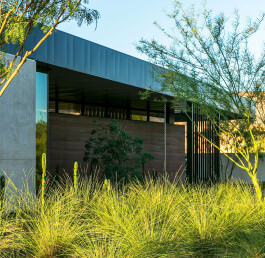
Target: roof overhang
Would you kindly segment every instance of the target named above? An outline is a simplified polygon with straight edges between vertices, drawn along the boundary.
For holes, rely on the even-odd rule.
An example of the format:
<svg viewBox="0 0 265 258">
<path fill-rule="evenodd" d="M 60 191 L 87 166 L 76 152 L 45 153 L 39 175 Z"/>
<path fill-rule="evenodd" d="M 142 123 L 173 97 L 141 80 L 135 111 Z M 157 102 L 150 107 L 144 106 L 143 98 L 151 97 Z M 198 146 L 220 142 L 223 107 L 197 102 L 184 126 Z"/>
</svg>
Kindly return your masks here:
<svg viewBox="0 0 265 258">
<path fill-rule="evenodd" d="M 142 60 L 114 50 L 64 32 L 57 30 L 43 42 L 39 48 L 29 57 L 39 62 L 59 67 L 105 79 L 144 89 L 152 88 L 153 89 L 159 89 L 160 86 L 158 82 L 153 79 L 151 74 L 153 70 L 152 64 Z M 29 36 L 25 46 L 26 50 L 31 50 L 44 35 L 42 31 L 37 27 Z M 7 45 L 7 53 L 16 53 L 13 45 Z"/>
</svg>

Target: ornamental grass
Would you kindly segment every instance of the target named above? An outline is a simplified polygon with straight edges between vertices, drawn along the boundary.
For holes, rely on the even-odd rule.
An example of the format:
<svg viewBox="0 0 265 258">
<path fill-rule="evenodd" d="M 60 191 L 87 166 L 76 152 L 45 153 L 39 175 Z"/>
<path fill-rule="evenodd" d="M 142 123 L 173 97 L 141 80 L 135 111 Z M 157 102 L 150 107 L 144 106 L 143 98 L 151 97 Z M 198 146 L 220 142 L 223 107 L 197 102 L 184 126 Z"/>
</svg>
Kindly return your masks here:
<svg viewBox="0 0 265 258">
<path fill-rule="evenodd" d="M 92 179 L 79 179 L 77 188 L 70 179 L 54 187 L 46 187 L 44 208 L 41 208 L 41 196 L 35 196 L 29 192 L 21 192 L 16 189 L 9 189 L 4 207 L 0 213 L 0 257 L 156 257 L 261 257 L 265 255 L 265 203 L 257 201 L 251 186 L 240 183 L 222 183 L 214 185 L 192 185 L 177 183 L 172 183 L 163 179 L 155 181 L 135 182 L 125 185 L 111 185 L 107 180 L 103 183 L 99 183 Z M 14 187 L 10 183 L 8 188 Z"/>
</svg>

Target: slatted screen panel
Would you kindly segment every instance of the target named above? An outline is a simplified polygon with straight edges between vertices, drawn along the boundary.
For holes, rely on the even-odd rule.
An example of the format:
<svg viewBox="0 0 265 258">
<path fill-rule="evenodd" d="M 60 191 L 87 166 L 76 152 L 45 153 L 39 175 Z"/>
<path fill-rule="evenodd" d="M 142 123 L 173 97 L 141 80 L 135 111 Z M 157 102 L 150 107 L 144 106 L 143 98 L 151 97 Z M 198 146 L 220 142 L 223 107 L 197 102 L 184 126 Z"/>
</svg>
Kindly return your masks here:
<svg viewBox="0 0 265 258">
<path fill-rule="evenodd" d="M 193 182 L 198 183 L 208 181 L 214 182 L 219 180 L 220 174 L 219 151 L 215 146 L 219 146 L 219 137 L 215 130 L 218 130 L 209 119 L 205 118 L 201 113 L 199 107 L 194 104 L 190 104 L 191 109 L 189 114 L 189 118 L 187 124 L 188 129 L 187 136 L 188 145 L 187 152 L 187 175 L 189 182 Z"/>
</svg>

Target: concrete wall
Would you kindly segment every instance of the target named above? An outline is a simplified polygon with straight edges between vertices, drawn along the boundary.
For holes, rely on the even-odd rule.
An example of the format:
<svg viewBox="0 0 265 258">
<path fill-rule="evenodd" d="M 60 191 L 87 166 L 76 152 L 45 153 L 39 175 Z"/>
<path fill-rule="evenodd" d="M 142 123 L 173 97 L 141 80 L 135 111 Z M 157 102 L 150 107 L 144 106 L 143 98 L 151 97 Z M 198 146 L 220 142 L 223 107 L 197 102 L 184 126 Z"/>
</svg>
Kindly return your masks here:
<svg viewBox="0 0 265 258">
<path fill-rule="evenodd" d="M 230 175 L 232 167 L 232 162 L 226 157 L 222 154 L 219 156 L 221 157 L 220 160 L 221 170 L 220 168 L 221 177 L 224 181 L 226 177 L 228 175 Z M 235 180 L 243 180 L 244 182 L 251 183 L 251 181 L 247 173 L 247 172 L 236 166 L 235 166 L 232 173 L 232 179 Z M 259 160 L 258 171 L 258 177 L 259 181 L 265 181 L 265 157 L 264 159 L 260 158 Z M 249 154 L 251 155 L 250 159 L 252 164 L 254 163 L 254 156 L 253 154 Z M 233 154 L 228 154 L 231 155 L 233 158 L 234 154 Z"/>
<path fill-rule="evenodd" d="M 49 150 L 49 172 L 53 173 L 58 165 L 60 172 L 64 170 L 71 173 L 73 169 L 74 160 L 77 160 L 81 166 L 85 150 L 85 142 L 89 139 L 91 131 L 93 127 L 93 120 L 102 123 L 110 122 L 110 119 L 102 118 L 97 118 L 81 116 L 76 116 L 63 114 L 49 113 L 49 120 L 48 146 Z M 156 157 L 156 159 L 148 162 L 145 166 L 145 172 L 152 171 L 153 168 L 159 173 L 163 173 L 164 161 L 164 127 L 163 123 L 137 121 L 119 120 L 120 126 L 128 132 L 133 137 L 138 137 L 144 139 L 143 150 L 150 153 Z M 178 172 L 183 172 L 185 160 L 185 125 L 173 125 L 167 124 L 167 172 L 172 180 Z"/>
<path fill-rule="evenodd" d="M 0 174 L 4 171 L 12 180 L 15 185 L 20 189 L 22 188 L 25 177 L 29 177 L 29 186 L 31 191 L 35 191 L 35 170 L 36 156 L 35 152 L 36 146 L 35 142 L 36 132 L 35 119 L 36 71 L 36 62 L 28 59 L 21 69 L 19 73 L 14 79 L 0 99 Z"/>
</svg>

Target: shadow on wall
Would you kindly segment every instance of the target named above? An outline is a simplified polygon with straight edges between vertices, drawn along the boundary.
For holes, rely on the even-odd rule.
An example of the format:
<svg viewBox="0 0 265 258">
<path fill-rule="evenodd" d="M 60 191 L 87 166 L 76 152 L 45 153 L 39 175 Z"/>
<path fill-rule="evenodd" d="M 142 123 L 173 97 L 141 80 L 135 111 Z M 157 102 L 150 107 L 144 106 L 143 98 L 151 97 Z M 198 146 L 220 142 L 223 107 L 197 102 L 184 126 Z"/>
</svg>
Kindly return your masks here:
<svg viewBox="0 0 265 258">
<path fill-rule="evenodd" d="M 251 180 L 248 175 L 247 172 L 237 166 L 233 163 L 226 157 L 222 154 L 220 154 L 220 173 L 221 179 L 225 181 L 226 180 L 230 178 L 232 181 L 242 180 L 247 183 L 251 183 Z M 258 176 L 258 180 L 261 182 L 265 182 L 265 173 L 264 169 L 265 165 L 265 158 L 263 157 L 259 159 L 259 163 L 257 172 Z M 254 163 L 254 154 L 250 154 L 250 160 L 253 165 Z M 233 152 L 228 156 L 233 156 L 234 158 L 234 156 Z"/>
</svg>

